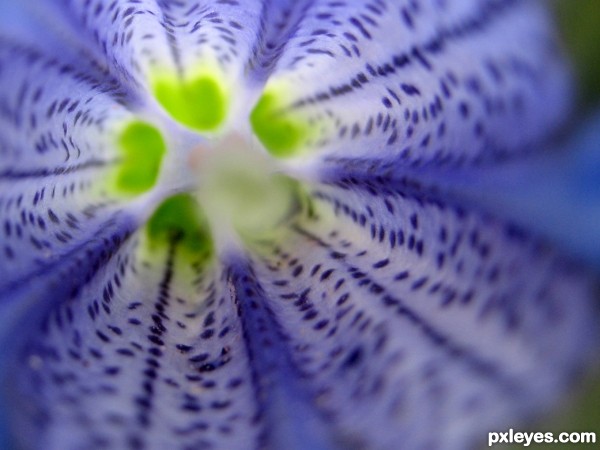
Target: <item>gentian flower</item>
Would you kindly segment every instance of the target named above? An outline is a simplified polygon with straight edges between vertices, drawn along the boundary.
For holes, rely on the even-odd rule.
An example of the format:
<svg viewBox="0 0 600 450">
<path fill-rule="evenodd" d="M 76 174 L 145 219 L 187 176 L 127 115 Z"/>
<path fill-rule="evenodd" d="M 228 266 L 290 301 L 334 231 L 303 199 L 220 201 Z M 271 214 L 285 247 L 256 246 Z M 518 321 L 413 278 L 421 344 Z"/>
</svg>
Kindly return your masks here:
<svg viewBox="0 0 600 450">
<path fill-rule="evenodd" d="M 552 404 L 586 360 L 594 339 L 593 278 L 539 235 L 519 227 L 448 184 L 457 178 L 468 181 L 540 150 L 569 114 L 572 82 L 547 12 L 541 2 L 512 0 L 35 0 L 3 3 L 0 48 L 0 286 L 3 418 L 18 449 L 465 449 L 485 439 L 487 431 L 500 430 Z"/>
</svg>

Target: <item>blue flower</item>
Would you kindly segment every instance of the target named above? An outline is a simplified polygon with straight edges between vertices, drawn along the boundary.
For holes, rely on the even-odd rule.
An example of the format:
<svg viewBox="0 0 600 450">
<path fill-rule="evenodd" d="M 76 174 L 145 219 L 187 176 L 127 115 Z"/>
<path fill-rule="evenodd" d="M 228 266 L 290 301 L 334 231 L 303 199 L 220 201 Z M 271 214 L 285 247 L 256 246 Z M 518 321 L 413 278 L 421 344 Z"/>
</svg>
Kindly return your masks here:
<svg viewBox="0 0 600 450">
<path fill-rule="evenodd" d="M 535 233 L 527 231 L 481 202 L 488 173 L 527 174 L 518 161 L 539 151 L 570 113 L 572 85 L 547 12 L 538 2 L 513 0 L 60 0 L 28 0 L 0 3 L 0 309 L 3 418 L 17 448 L 72 449 L 465 449 L 551 404 L 562 393 L 596 341 L 592 276 Z"/>
</svg>

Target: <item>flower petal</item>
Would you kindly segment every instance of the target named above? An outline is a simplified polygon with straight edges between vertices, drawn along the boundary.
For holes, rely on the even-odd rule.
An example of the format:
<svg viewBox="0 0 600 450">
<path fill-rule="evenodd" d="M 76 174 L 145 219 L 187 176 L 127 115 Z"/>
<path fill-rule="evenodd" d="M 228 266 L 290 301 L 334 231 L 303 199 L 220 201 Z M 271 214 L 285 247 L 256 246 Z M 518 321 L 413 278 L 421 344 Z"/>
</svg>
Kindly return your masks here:
<svg viewBox="0 0 600 450">
<path fill-rule="evenodd" d="M 252 382 L 233 304 L 223 298 L 228 293 L 216 269 L 202 274 L 183 263 L 175 245 L 149 254 L 140 253 L 140 234 L 123 241 L 122 248 L 108 259 L 78 287 L 75 295 L 65 296 L 46 316 L 41 328 L 35 327 L 30 339 L 22 341 L 13 369 L 21 374 L 12 378 L 12 404 L 16 406 L 15 435 L 25 446 L 52 448 L 96 448 L 106 446 L 136 448 L 200 448 L 210 442 L 220 442 L 221 448 L 244 448 L 248 440 L 257 439 L 260 428 L 256 423 Z"/>
<path fill-rule="evenodd" d="M 596 111 L 568 140 L 558 143 L 542 157 L 529 159 L 518 164 L 509 164 L 485 170 L 445 174 L 443 178 L 447 191 L 453 191 L 456 195 L 512 220 L 525 227 L 542 233 L 566 251 L 600 269 L 600 236 L 597 229 L 600 218 L 600 155 L 599 151 L 600 133 L 600 115 Z"/>
<path fill-rule="evenodd" d="M 535 2 L 509 0 L 499 1 L 470 0 L 464 1 L 394 2 L 312 2 L 285 45 L 252 117 L 255 132 L 272 153 L 282 156 L 300 155 L 320 148 L 329 158 L 380 160 L 405 164 L 462 164 L 475 161 L 497 160 L 527 149 L 528 144 L 541 137 L 563 119 L 568 105 L 569 83 L 546 12 Z"/>
<path fill-rule="evenodd" d="M 521 416 L 549 404 L 593 348 L 598 336 L 592 319 L 593 283 L 558 257 L 554 251 L 510 225 L 475 212 L 468 212 L 408 187 L 393 189 L 389 186 L 356 180 L 320 185 L 313 190 L 314 208 L 319 219 L 301 222 L 294 226 L 295 236 L 263 250 L 264 258 L 254 258 L 256 275 L 269 293 L 269 303 L 293 360 L 299 366 L 321 412 L 326 414 L 336 433 L 361 448 L 396 448 L 399 441 L 408 447 L 468 448 L 491 429 L 502 429 Z"/>
<path fill-rule="evenodd" d="M 55 33 L 58 41 L 81 34 L 78 51 L 48 59 L 29 44 L 54 54 L 60 47 L 21 35 L 27 45 L 0 42 L 0 173 L 4 258 L 0 267 L 9 276 L 0 285 L 1 331 L 10 333 L 2 369 L 14 435 L 22 446 L 51 448 L 285 448 L 298 449 L 427 447 L 466 448 L 487 431 L 548 403 L 561 390 L 597 338 L 590 319 L 590 281 L 540 242 L 502 221 L 440 201 L 437 194 L 391 179 L 339 176 L 339 168 L 391 168 L 399 163 L 440 165 L 503 159 L 540 137 L 565 114 L 568 82 L 544 14 L 533 2 L 513 0 L 433 1 L 429 3 L 257 2 L 211 1 L 202 6 L 150 0 L 99 2 L 77 1 L 29 3 L 71 31 Z M 143 104 L 149 117 L 164 119 L 144 91 L 150 91 L 170 116 L 195 131 L 218 132 L 233 112 L 245 114 L 265 80 L 267 88 L 250 117 L 255 132 L 273 154 L 289 157 L 310 144 L 322 148 L 335 176 L 311 189 L 311 217 L 264 241 L 243 240 L 259 253 L 215 255 L 191 196 L 174 196 L 160 206 L 145 228 L 134 232 L 161 194 L 154 192 L 166 146 L 159 128 L 134 114 Z M 172 159 L 168 172 L 185 178 L 186 148 Z M 171 124 L 183 147 L 197 139 Z M 83 55 L 80 69 L 68 64 L 75 55 Z M 104 185 L 115 178 L 116 191 Z M 247 83 L 234 84 L 243 73 Z M 250 86 L 244 95 L 233 90 Z"/>
<path fill-rule="evenodd" d="M 225 270 L 188 262 L 182 238 L 173 235 L 168 246 L 143 252 L 144 235 L 138 233 L 103 245 L 114 248 L 98 263 L 90 262 L 94 271 L 75 274 L 77 289 L 61 287 L 62 271 L 52 277 L 54 281 L 38 295 L 38 305 L 48 304 L 41 328 L 30 328 L 38 322 L 29 315 L 27 339 L 20 334 L 13 366 L 7 372 L 17 435 L 28 446 L 44 441 L 44 448 L 127 446 L 135 448 L 251 448 L 257 445 L 272 448 L 395 448 L 400 441 L 409 446 L 438 445 L 444 448 L 465 448 L 491 428 L 507 425 L 507 420 L 550 402 L 585 356 L 594 337 L 586 280 L 558 259 L 552 251 L 497 220 L 461 210 L 421 195 L 348 180 L 317 186 L 312 193 L 315 218 L 297 222 L 282 243 L 260 243 L 259 256 L 222 255 Z M 330 213 L 337 216 L 335 224 L 327 219 Z M 73 260 L 66 268 L 82 266 Z"/>
<path fill-rule="evenodd" d="M 48 57 L 34 49 L 2 39 L 0 43 L 0 102 L 3 106 L 0 121 L 0 177 L 1 249 L 0 270 L 3 274 L 0 289 L 12 283 L 21 282 L 37 270 L 49 265 L 95 235 L 100 225 L 133 199 L 117 182 L 124 169 L 131 178 L 131 163 L 127 162 L 129 147 L 125 140 L 129 124 L 138 122 L 136 115 L 122 105 L 128 95 L 117 85 L 99 81 L 88 72 L 81 71 L 59 59 Z M 158 155 L 155 162 L 160 165 Z"/>
<path fill-rule="evenodd" d="M 214 1 L 192 4 L 173 2 L 159 2 L 155 0 L 99 2 L 75 0 L 64 3 L 62 8 L 56 8 L 54 2 L 36 2 L 29 5 L 32 11 L 45 11 L 52 16 L 51 22 L 62 24 L 73 35 L 78 35 L 87 52 L 107 61 L 109 71 L 128 84 L 141 90 L 140 94 L 151 93 L 173 118 L 192 129 L 209 132 L 218 130 L 228 118 L 232 109 L 246 108 L 240 88 L 246 66 L 252 55 L 266 4 L 260 1 L 232 2 Z"/>
<path fill-rule="evenodd" d="M 281 354 L 268 348 L 267 339 L 276 339 L 275 324 L 258 305 L 252 290 L 256 288 L 245 265 L 234 259 L 223 273 L 213 266 L 190 265 L 185 254 L 185 241 L 174 237 L 167 247 L 147 253 L 142 250 L 144 237 L 138 234 L 123 239 L 116 248 L 97 263 L 90 261 L 95 269 L 84 277 L 75 276 L 77 288 L 66 292 L 59 282 L 60 274 L 51 277 L 50 288 L 38 293 L 38 305 L 45 313 L 27 317 L 27 326 L 32 332 L 25 339 L 21 334 L 13 345 L 13 364 L 3 371 L 9 380 L 7 396 L 14 408 L 12 418 L 13 434 L 19 445 L 35 448 L 43 444 L 44 448 L 221 448 L 231 450 L 269 446 L 273 448 L 305 448 L 307 442 L 320 443 L 321 435 L 304 436 L 296 426 L 311 430 L 312 413 L 300 392 L 287 387 L 290 364 L 276 360 Z M 49 301 L 48 292 L 61 301 Z M 327 449 L 325 445 L 310 448 Z"/>
<path fill-rule="evenodd" d="M 0 100 L 3 114 L 0 118 L 0 175 L 1 249 L 0 270 L 3 275 L 0 285 L 1 308 L 9 307 L 19 291 L 39 288 L 38 279 L 74 260 L 80 264 L 87 259 L 85 252 L 92 246 L 108 248 L 107 243 L 118 238 L 119 233 L 138 225 L 154 202 L 152 196 L 136 199 L 128 190 L 131 186 L 120 181 L 125 174 L 130 179 L 139 173 L 131 167 L 131 145 L 128 136 L 132 128 L 142 123 L 124 104 L 132 99 L 111 77 L 103 77 L 86 65 L 78 66 L 68 57 L 49 57 L 33 45 L 2 37 L 0 43 Z M 152 145 L 163 146 L 162 138 L 156 129 L 147 124 L 144 129 L 152 129 Z M 146 140 L 146 154 L 153 149 Z M 160 157 L 155 157 L 153 164 L 160 166 Z M 23 301 L 29 305 L 30 299 L 26 296 Z M 150 175 L 156 182 L 157 172 Z"/>
</svg>

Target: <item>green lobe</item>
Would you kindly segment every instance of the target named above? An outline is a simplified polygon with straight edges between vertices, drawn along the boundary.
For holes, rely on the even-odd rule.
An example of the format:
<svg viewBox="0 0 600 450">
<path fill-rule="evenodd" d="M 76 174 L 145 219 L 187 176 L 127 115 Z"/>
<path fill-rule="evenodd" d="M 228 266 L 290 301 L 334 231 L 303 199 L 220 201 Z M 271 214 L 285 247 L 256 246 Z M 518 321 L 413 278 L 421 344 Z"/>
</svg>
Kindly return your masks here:
<svg viewBox="0 0 600 450">
<path fill-rule="evenodd" d="M 178 79 L 168 79 L 164 78 L 155 83 L 154 90 L 155 97 L 174 119 L 182 124 L 198 131 L 214 131 L 222 124 L 226 117 L 227 111 L 227 99 L 224 91 L 217 79 L 213 76 L 204 75 L 189 81 L 182 81 Z"/>
<path fill-rule="evenodd" d="M 126 127 L 119 139 L 119 145 L 122 155 L 122 159 L 116 179 L 116 186 L 119 191 L 129 194 L 140 194 L 152 188 L 156 183 L 160 170 L 162 160 L 166 152 L 166 145 L 160 132 L 152 125 L 142 122 L 133 122 Z"/>
<path fill-rule="evenodd" d="M 277 110 L 277 103 L 276 96 L 270 93 L 267 93 L 262 96 L 251 114 L 250 119 L 253 129 L 257 136 L 266 148 L 272 155 L 282 158 L 294 156 L 298 154 L 302 144 L 308 133 L 308 127 L 302 121 L 288 117 L 283 117 Z"/>
<path fill-rule="evenodd" d="M 189 194 L 178 194 L 167 199 L 158 207 L 146 225 L 147 236 L 151 245 L 168 245 L 175 241 L 186 250 L 188 254 L 208 258 L 212 252 L 212 241 L 206 220 L 197 203 Z"/>
</svg>

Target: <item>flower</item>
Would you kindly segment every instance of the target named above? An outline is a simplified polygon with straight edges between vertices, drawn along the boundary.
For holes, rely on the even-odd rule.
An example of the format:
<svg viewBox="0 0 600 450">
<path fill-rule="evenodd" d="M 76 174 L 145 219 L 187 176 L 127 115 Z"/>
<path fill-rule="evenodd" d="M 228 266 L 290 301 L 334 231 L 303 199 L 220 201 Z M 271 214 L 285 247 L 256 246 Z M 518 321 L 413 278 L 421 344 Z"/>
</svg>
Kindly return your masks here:
<svg viewBox="0 0 600 450">
<path fill-rule="evenodd" d="M 216 0 L 201 2 L 166 0 L 40 0 L 3 6 L 6 12 L 0 39 L 0 251 L 5 413 L 15 442 L 22 448 L 336 449 L 466 448 L 495 430 L 550 404 L 563 390 L 594 342 L 591 277 L 540 238 L 491 213 L 447 185 L 454 175 L 467 178 L 530 153 L 562 123 L 570 105 L 570 79 L 545 10 L 538 2 L 511 0 L 420 1 Z"/>
</svg>

